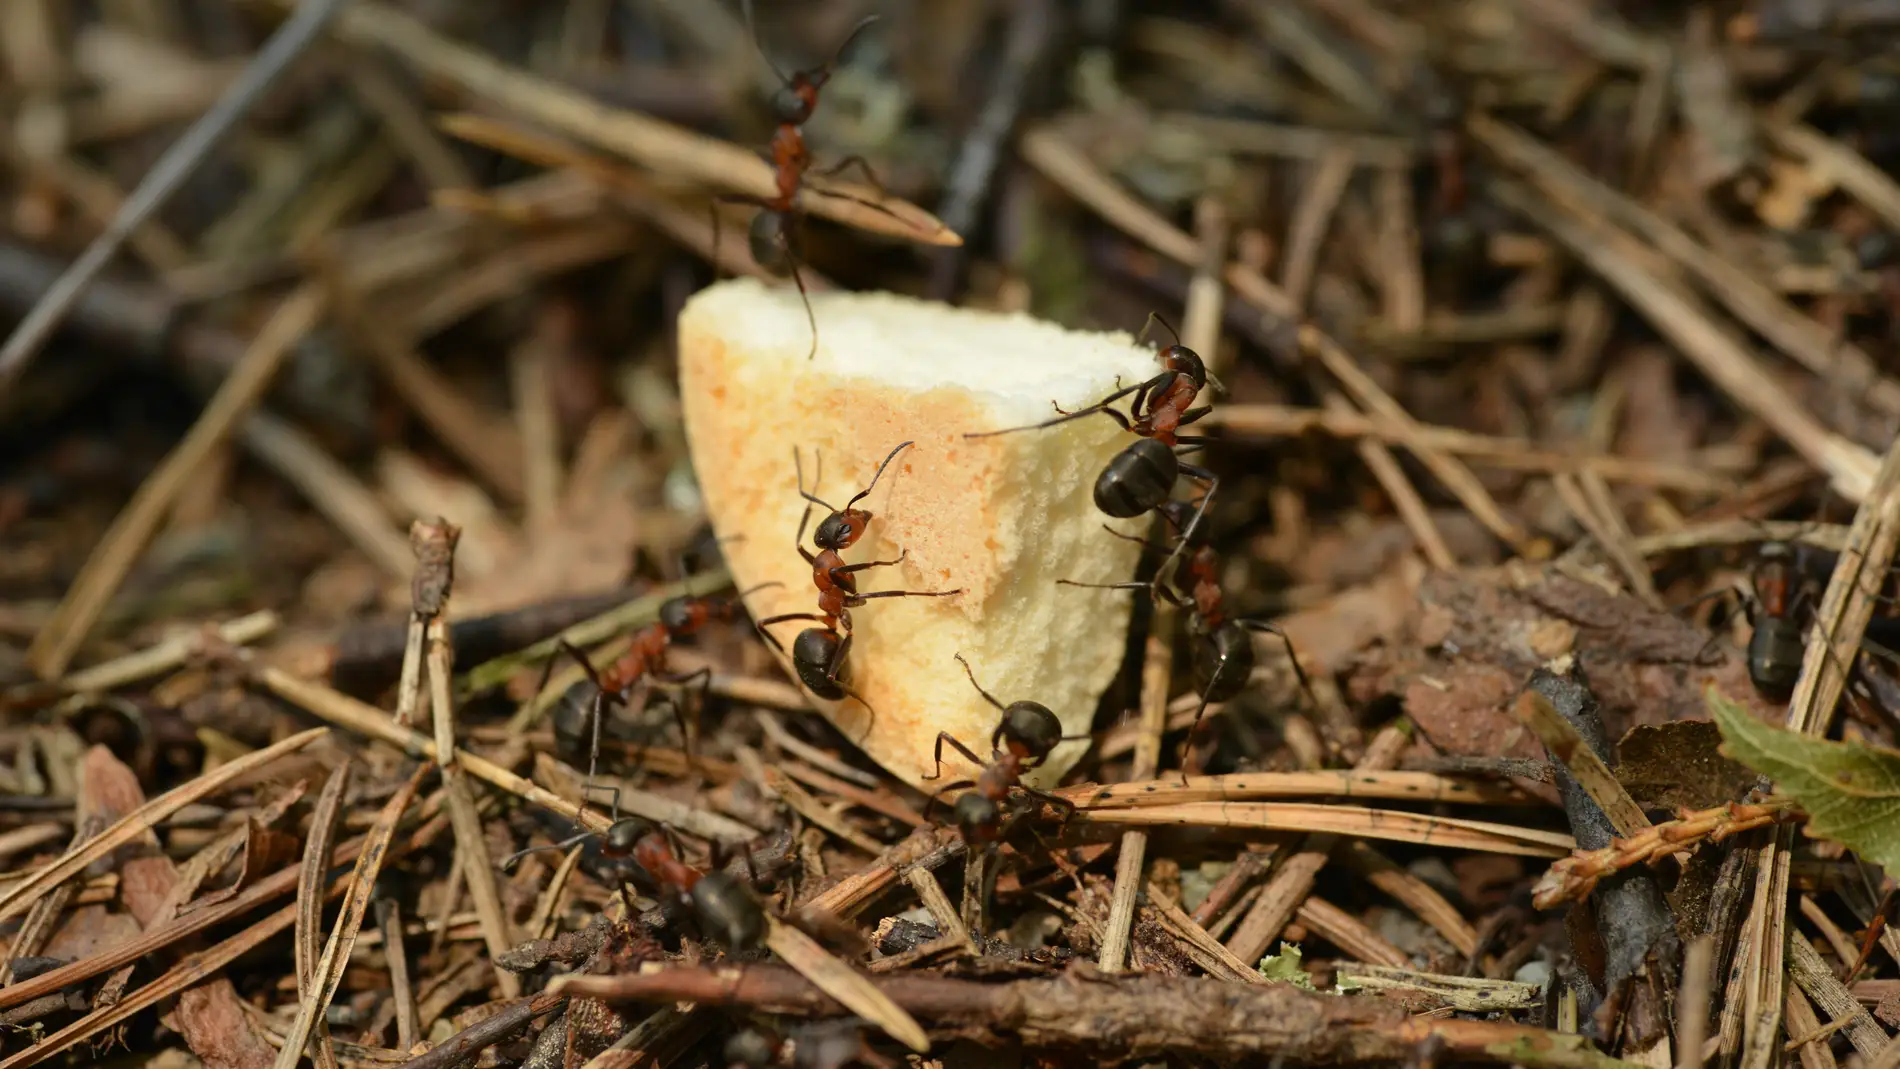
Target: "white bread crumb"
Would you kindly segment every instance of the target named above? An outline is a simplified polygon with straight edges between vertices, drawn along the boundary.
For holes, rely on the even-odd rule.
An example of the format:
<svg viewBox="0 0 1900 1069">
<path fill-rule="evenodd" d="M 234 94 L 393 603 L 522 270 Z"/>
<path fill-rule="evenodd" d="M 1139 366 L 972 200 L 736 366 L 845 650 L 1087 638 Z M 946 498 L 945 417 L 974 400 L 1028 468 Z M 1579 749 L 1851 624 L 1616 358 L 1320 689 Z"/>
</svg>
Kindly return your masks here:
<svg viewBox="0 0 1900 1069">
<path fill-rule="evenodd" d="M 1071 410 L 1157 373 L 1156 355 L 1121 333 L 1077 333 L 1031 317 L 965 310 L 890 294 L 813 294 L 819 332 L 816 359 L 798 291 L 737 279 L 708 288 L 689 300 L 679 319 L 680 381 L 689 443 L 710 520 L 724 545 L 737 587 L 783 582 L 748 598 L 754 618 L 817 610 L 811 571 L 791 541 L 806 503 L 797 494 L 792 447 L 803 453 L 808 490 L 822 457 L 820 496 L 836 508 L 863 487 L 893 446 L 911 439 L 864 506 L 875 513 L 867 535 L 843 555 L 851 563 L 907 557 L 903 564 L 858 572 L 860 591 L 964 589 L 954 597 L 877 599 L 852 612 L 855 638 L 843 677 L 877 712 L 873 719 L 857 701 L 816 702 L 839 729 L 891 772 L 926 790 L 974 772 L 946 746 L 943 779 L 928 781 L 938 731 L 948 731 L 985 759 L 999 715 L 971 686 L 953 655 L 962 653 L 984 687 L 1000 701 L 1035 700 L 1054 710 L 1068 735 L 1084 734 L 1123 657 L 1133 594 L 1060 586 L 1056 579 L 1112 583 L 1130 578 L 1140 548 L 1108 533 L 1090 495 L 1096 476 L 1133 437 L 1100 415 L 1050 428 L 972 441 L 962 435 L 1035 422 L 1054 416 L 1051 401 Z M 1067 742 L 1027 782 L 1052 784 L 1087 748 Z M 809 621 L 771 628 L 786 649 Z M 1140 520 L 1116 522 L 1116 529 L 1140 535 L 1148 525 Z"/>
</svg>

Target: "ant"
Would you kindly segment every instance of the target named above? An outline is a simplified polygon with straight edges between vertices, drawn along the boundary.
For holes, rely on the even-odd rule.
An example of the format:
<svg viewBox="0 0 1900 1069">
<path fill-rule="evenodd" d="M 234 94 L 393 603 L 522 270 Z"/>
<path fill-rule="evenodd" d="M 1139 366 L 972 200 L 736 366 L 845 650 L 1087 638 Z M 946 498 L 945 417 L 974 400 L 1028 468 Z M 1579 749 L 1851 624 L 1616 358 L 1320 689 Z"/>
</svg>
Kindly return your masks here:
<svg viewBox="0 0 1900 1069">
<path fill-rule="evenodd" d="M 1163 584 L 1159 575 L 1152 581 L 1096 584 L 1059 579 L 1058 584 L 1090 588 L 1147 591 L 1178 607 L 1188 609 L 1190 633 L 1193 638 L 1193 673 L 1201 699 L 1183 747 L 1185 755 L 1211 703 L 1228 701 L 1243 692 L 1249 681 L 1257 658 L 1250 632 L 1266 632 L 1280 638 L 1302 691 L 1317 705 L 1317 697 L 1288 636 L 1280 627 L 1264 621 L 1229 617 L 1218 575 L 1219 561 L 1204 535 L 1196 530 L 1194 520 L 1182 521 L 1190 508 L 1196 508 L 1195 520 L 1206 506 L 1204 500 L 1198 508 L 1186 502 L 1169 501 L 1157 509 L 1180 532 L 1174 554 L 1192 545 L 1184 570 L 1192 583 L 1186 596 Z M 1111 530 L 1116 536 L 1142 541 Z"/>
<path fill-rule="evenodd" d="M 753 1024 L 733 1034 L 724 1045 L 722 1053 L 731 1069 L 765 1069 L 785 1063 L 788 1045 L 792 1069 L 839 1069 L 855 1063 L 882 1069 L 894 1069 L 897 1063 L 872 1048 L 865 1036 L 866 1021 L 858 1016 L 805 1024 L 781 1034 L 763 1025 Z"/>
<path fill-rule="evenodd" d="M 713 871 L 706 872 L 685 863 L 680 857 L 669 831 L 637 816 L 617 817 L 604 831 L 587 831 L 558 843 L 529 847 L 505 858 L 498 867 L 506 872 L 523 857 L 539 851 L 567 849 L 598 837 L 601 856 L 614 862 L 630 861 L 690 912 L 701 932 L 736 954 L 750 953 L 764 945 L 768 924 L 763 905 L 747 883 L 714 863 Z M 751 854 L 744 855 L 749 867 Z"/>
<path fill-rule="evenodd" d="M 637 687 L 650 679 L 685 687 L 697 682 L 704 689 L 710 685 L 711 670 L 705 667 L 682 675 L 666 671 L 668 651 L 674 642 L 690 639 L 712 623 L 732 620 L 748 595 L 781 583 L 769 582 L 751 588 L 730 599 L 708 596 L 679 596 L 662 603 L 654 621 L 634 634 L 629 649 L 605 667 L 597 670 L 582 651 L 563 638 L 557 645 L 557 654 L 544 669 L 541 687 L 562 652 L 581 666 L 587 676 L 563 692 L 551 717 L 558 757 L 576 765 L 585 752 L 590 785 L 596 771 L 602 727 L 609 703 L 628 706 Z M 670 703 L 684 745 L 690 752 L 693 742 L 680 704 Z"/>
<path fill-rule="evenodd" d="M 1760 559 L 1752 578 L 1758 610 L 1752 623 L 1753 627 L 1747 651 L 1747 665 L 1750 679 L 1760 694 L 1776 700 L 1786 700 L 1791 696 L 1798 679 L 1806 648 L 1805 628 L 1794 618 L 1788 594 L 1793 565 L 1793 552 L 1787 544 L 1776 542 L 1760 546 Z"/>
<path fill-rule="evenodd" d="M 820 93 L 845 49 L 880 16 L 873 14 L 859 21 L 847 34 L 830 59 L 819 67 L 786 73 L 770 60 L 759 38 L 750 0 L 743 0 L 744 15 L 758 52 L 782 84 L 770 102 L 777 128 L 770 143 L 769 161 L 776 171 L 777 195 L 766 197 L 730 193 L 715 199 L 720 202 L 746 204 L 760 208 L 748 228 L 749 250 L 757 265 L 781 279 L 789 274 L 797 286 L 806 311 L 813 336 L 807 360 L 816 358 L 817 338 L 815 316 L 799 266 L 803 259 L 802 218 L 796 199 L 813 162 L 802 129 L 816 109 Z M 852 155 L 832 167 L 811 173 L 828 178 L 856 165 L 873 188 L 883 190 L 864 157 Z M 882 205 L 842 194 L 833 194 L 898 217 Z M 718 246 L 718 215 L 714 211 L 714 248 Z"/>
<path fill-rule="evenodd" d="M 1024 699 L 1005 706 L 980 685 L 967 661 L 960 654 L 954 655 L 979 694 L 1003 715 L 991 736 L 992 758 L 986 763 L 965 744 L 947 732 L 940 732 L 935 743 L 935 771 L 924 779 L 935 780 L 942 776 L 942 751 L 946 743 L 982 770 L 975 780 L 962 780 L 943 785 L 935 792 L 926 807 L 925 819 L 943 793 L 962 787 L 975 787 L 955 800 L 953 814 L 966 843 L 994 843 L 1001 838 L 1003 827 L 1002 805 L 1012 787 L 1059 810 L 1065 823 L 1077 809 L 1071 801 L 1020 783 L 1021 774 L 1044 763 L 1058 743 L 1090 736 L 1062 736 L 1060 721 L 1046 705 Z"/>
<path fill-rule="evenodd" d="M 1157 509 L 1169 498 L 1183 474 L 1205 486 L 1200 505 L 1184 531 L 1183 540 L 1161 569 L 1164 575 L 1200 525 L 1207 503 L 1219 486 L 1219 477 L 1209 470 L 1180 461 L 1178 451 L 1204 446 L 1210 438 L 1178 434 L 1179 430 L 1205 416 L 1213 406 L 1191 407 L 1210 379 L 1202 358 L 1193 350 L 1180 343 L 1178 333 L 1159 313 L 1151 313 L 1137 341 L 1142 341 L 1157 321 L 1175 337 L 1175 342 L 1159 351 L 1163 372 L 1135 386 L 1120 387 L 1094 404 L 1070 413 L 1056 406 L 1059 417 L 1042 423 L 964 435 L 971 439 L 1051 427 L 1100 412 L 1139 438 L 1111 459 L 1096 480 L 1092 496 L 1098 509 L 1112 518 L 1129 519 Z M 1133 394 L 1128 416 L 1110 406 L 1114 400 Z"/>
<path fill-rule="evenodd" d="M 867 530 L 874 513 L 855 506 L 869 495 L 895 456 L 915 443 L 908 440 L 897 445 L 879 466 L 870 483 L 838 510 L 804 487 L 800 453 L 793 449 L 800 495 L 808 502 L 794 539 L 800 553 L 813 569 L 813 580 L 818 592 L 819 612 L 782 614 L 759 621 L 757 626 L 769 642 L 782 653 L 784 648 L 765 628 L 772 624 L 790 620 L 817 621 L 821 626 L 802 630 L 793 641 L 791 656 L 800 683 L 821 698 L 836 701 L 851 697 L 870 709 L 870 704 L 840 681 L 840 675 L 853 640 L 850 609 L 861 607 L 870 599 L 900 597 L 943 597 L 962 593 L 961 589 L 936 592 L 893 590 L 862 593 L 857 590 L 856 573 L 878 566 L 894 566 L 906 558 L 907 550 L 895 560 L 845 564 L 839 553 L 857 543 Z M 815 505 L 831 511 L 813 530 L 813 540 L 820 552 L 814 553 L 804 547 L 803 538 Z M 818 457 L 813 490 L 822 476 L 822 457 Z"/>
</svg>

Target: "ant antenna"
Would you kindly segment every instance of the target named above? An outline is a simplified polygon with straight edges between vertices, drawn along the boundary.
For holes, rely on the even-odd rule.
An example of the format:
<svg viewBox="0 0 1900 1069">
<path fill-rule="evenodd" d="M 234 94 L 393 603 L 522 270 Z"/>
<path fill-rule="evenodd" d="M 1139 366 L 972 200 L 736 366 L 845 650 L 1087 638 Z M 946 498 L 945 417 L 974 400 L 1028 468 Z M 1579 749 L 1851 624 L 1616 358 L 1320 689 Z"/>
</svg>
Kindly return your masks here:
<svg viewBox="0 0 1900 1069">
<path fill-rule="evenodd" d="M 792 81 L 774 62 L 764 48 L 755 21 L 752 0 L 740 0 L 745 23 L 752 38 L 757 52 L 783 85 L 789 87 Z"/>
<path fill-rule="evenodd" d="M 794 449 L 795 470 L 797 474 L 799 494 L 806 500 L 821 506 L 830 511 L 838 511 L 821 498 L 817 497 L 815 492 L 822 480 L 822 454 L 814 448 L 815 475 L 811 492 L 805 490 L 802 472 L 802 461 L 799 449 L 795 444 Z"/>
<path fill-rule="evenodd" d="M 1005 707 L 994 697 L 982 687 L 974 677 L 973 670 L 960 652 L 954 655 L 955 659 L 963 666 L 973 686 L 986 701 L 1001 712 L 1006 712 Z"/>
<path fill-rule="evenodd" d="M 879 20 L 880 16 L 874 13 L 860 20 L 849 32 L 823 66 L 808 74 L 808 79 L 815 88 L 824 86 L 831 75 L 832 69 L 852 42 L 868 27 Z"/>
<path fill-rule="evenodd" d="M 775 580 L 763 582 L 741 591 L 734 595 L 735 600 L 743 603 L 746 598 L 761 590 L 774 587 L 784 587 L 784 583 Z"/>
<path fill-rule="evenodd" d="M 1148 316 L 1143 328 L 1137 338 L 1137 344 L 1144 344 L 1150 331 L 1155 323 L 1160 323 L 1170 334 L 1174 339 L 1175 344 L 1180 344 L 1180 335 L 1167 319 L 1162 316 L 1157 312 L 1151 311 Z"/>
<path fill-rule="evenodd" d="M 845 507 L 847 511 L 871 493 L 881 476 L 892 461 L 900 452 L 914 444 L 914 441 L 905 441 L 896 446 L 881 464 L 869 485 L 852 497 Z"/>
<path fill-rule="evenodd" d="M 1262 621 L 1246 619 L 1238 619 L 1233 622 L 1251 631 L 1271 633 L 1277 637 L 1285 649 L 1289 663 L 1307 699 L 1317 708 L 1319 704 L 1318 697 L 1299 660 L 1298 654 L 1285 631 L 1278 626 Z"/>
<path fill-rule="evenodd" d="M 599 835 L 599 832 L 587 831 L 560 842 L 529 847 L 503 858 L 497 865 L 498 870 L 507 873 L 523 858 L 533 853 L 549 851 L 564 851 Z"/>
</svg>

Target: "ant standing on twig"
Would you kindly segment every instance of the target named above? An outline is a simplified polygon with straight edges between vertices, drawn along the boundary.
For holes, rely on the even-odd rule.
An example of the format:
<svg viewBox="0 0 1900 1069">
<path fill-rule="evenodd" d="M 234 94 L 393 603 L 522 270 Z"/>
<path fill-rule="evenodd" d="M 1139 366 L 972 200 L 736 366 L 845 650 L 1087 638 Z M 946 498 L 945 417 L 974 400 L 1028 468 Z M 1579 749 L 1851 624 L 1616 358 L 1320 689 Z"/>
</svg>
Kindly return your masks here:
<svg viewBox="0 0 1900 1069">
<path fill-rule="evenodd" d="M 596 669 L 583 652 L 563 638 L 558 642 L 556 655 L 547 662 L 536 694 L 544 687 L 556 661 L 562 653 L 580 665 L 587 676 L 563 692 L 551 716 L 557 756 L 571 764 L 578 764 L 584 753 L 588 772 L 583 795 L 593 790 L 603 723 L 610 706 L 629 707 L 636 692 L 655 681 L 686 687 L 698 682 L 703 696 L 710 683 L 711 671 L 707 667 L 678 675 L 667 670 L 668 652 L 673 643 L 690 639 L 712 623 L 732 620 L 748 595 L 780 583 L 768 582 L 751 588 L 730 599 L 711 596 L 680 596 L 662 603 L 655 621 L 633 635 L 629 649 L 602 669 Z M 686 753 L 692 753 L 693 740 L 684 711 L 678 702 L 670 702 Z"/>
<path fill-rule="evenodd" d="M 874 567 L 897 565 L 907 558 L 907 550 L 894 560 L 845 564 L 840 552 L 857 543 L 867 530 L 874 513 L 856 507 L 873 489 L 896 455 L 915 443 L 906 440 L 895 447 L 879 466 L 870 483 L 851 498 L 843 509 L 836 509 L 813 493 L 822 474 L 822 458 L 818 458 L 813 491 L 804 489 L 801 455 L 793 449 L 800 494 L 807 502 L 794 540 L 800 553 L 813 569 L 813 580 L 818 592 L 819 612 L 781 614 L 757 622 L 761 634 L 781 653 L 785 649 L 766 628 L 772 624 L 792 620 L 816 621 L 822 626 L 802 630 L 794 639 L 791 655 L 797 676 L 807 689 L 821 698 L 836 701 L 851 697 L 875 714 L 870 705 L 843 682 L 840 676 L 853 639 L 850 611 L 873 599 L 901 597 L 944 597 L 962 593 L 961 589 L 937 592 L 894 590 L 859 593 L 855 574 Z M 815 505 L 831 510 L 812 533 L 818 553 L 805 549 L 803 538 Z"/>
<path fill-rule="evenodd" d="M 777 125 L 767 158 L 776 171 L 777 194 L 768 198 L 732 193 L 715 198 L 717 202 L 745 204 L 760 208 L 747 231 L 750 253 L 761 268 L 781 278 L 789 274 L 799 290 L 813 335 L 808 359 L 816 358 L 817 336 L 815 316 L 800 269 L 803 258 L 803 215 L 796 202 L 808 174 L 819 177 L 832 177 L 855 165 L 870 185 L 881 193 L 882 187 L 864 158 L 853 154 L 832 167 L 813 172 L 811 154 L 804 140 L 803 128 L 816 110 L 820 92 L 831 78 L 833 67 L 851 42 L 880 16 L 868 15 L 851 29 L 829 60 L 819 67 L 795 71 L 788 75 L 769 59 L 759 39 L 750 0 L 743 0 L 743 11 L 756 48 L 782 84 L 772 97 L 771 108 Z M 882 205 L 840 193 L 832 194 L 900 218 Z M 713 214 L 715 251 L 718 245 L 718 214 Z"/>
<path fill-rule="evenodd" d="M 530 853 L 551 850 L 562 851 L 598 837 L 603 857 L 615 861 L 630 861 L 690 912 L 702 934 L 726 947 L 732 954 L 746 954 L 763 946 L 768 926 L 765 909 L 750 885 L 718 866 L 716 843 L 714 869 L 707 873 L 682 861 L 669 830 L 637 817 L 617 818 L 604 832 L 587 831 L 559 843 L 530 847 L 504 859 L 499 866 L 504 872 Z M 750 868 L 750 852 L 743 855 Z"/>
<path fill-rule="evenodd" d="M 1207 506 L 1219 485 L 1219 477 L 1210 470 L 1181 462 L 1179 453 L 1204 446 L 1208 437 L 1180 435 L 1179 430 L 1207 415 L 1212 406 L 1191 407 L 1210 379 L 1200 355 L 1179 342 L 1178 332 L 1158 313 L 1151 313 L 1137 341 L 1142 341 L 1157 321 L 1177 339 L 1158 353 L 1164 370 L 1149 380 L 1114 391 L 1096 403 L 1070 413 L 1057 406 L 1058 418 L 1032 425 L 964 435 L 967 440 L 1048 427 L 1100 413 L 1140 437 L 1112 459 L 1098 477 L 1092 492 L 1097 509 L 1114 518 L 1129 519 L 1157 509 L 1168 501 L 1183 474 L 1203 485 L 1199 506 L 1183 531 L 1182 540 L 1157 574 L 1165 576 L 1200 525 Z M 1125 415 L 1109 405 L 1131 393 L 1130 414 Z"/>
<path fill-rule="evenodd" d="M 1193 741 L 1210 703 L 1227 701 L 1239 695 L 1249 683 L 1256 657 L 1250 632 L 1269 632 L 1280 639 L 1303 692 L 1317 706 L 1318 699 L 1285 631 L 1268 622 L 1228 616 L 1218 574 L 1218 557 L 1192 519 L 1183 520 L 1192 504 L 1171 500 L 1158 509 L 1179 534 L 1173 556 L 1192 544 L 1185 571 L 1192 583 L 1186 596 L 1164 584 L 1158 574 L 1153 581 L 1097 584 L 1058 579 L 1058 584 L 1090 588 L 1146 591 L 1190 612 L 1189 627 L 1193 642 L 1193 672 L 1201 699 L 1183 746 L 1183 772 Z M 1111 530 L 1116 536 L 1145 542 Z"/>
<path fill-rule="evenodd" d="M 1091 737 L 1062 735 L 1060 721 L 1046 705 L 1024 699 L 1005 706 L 979 684 L 968 662 L 959 654 L 955 656 L 978 693 L 1002 715 L 991 737 L 992 757 L 986 762 L 949 732 L 940 732 L 935 743 L 935 771 L 923 779 L 934 780 L 942 776 L 942 753 L 946 743 L 982 770 L 976 779 L 954 781 L 939 787 L 925 807 L 925 819 L 943 793 L 966 786 L 975 788 L 958 797 L 953 807 L 954 818 L 967 844 L 995 843 L 1002 835 L 1004 820 L 1003 806 L 1012 789 L 1059 809 L 1065 822 L 1077 809 L 1071 801 L 1020 783 L 1022 773 L 1042 765 L 1060 742 Z"/>
</svg>

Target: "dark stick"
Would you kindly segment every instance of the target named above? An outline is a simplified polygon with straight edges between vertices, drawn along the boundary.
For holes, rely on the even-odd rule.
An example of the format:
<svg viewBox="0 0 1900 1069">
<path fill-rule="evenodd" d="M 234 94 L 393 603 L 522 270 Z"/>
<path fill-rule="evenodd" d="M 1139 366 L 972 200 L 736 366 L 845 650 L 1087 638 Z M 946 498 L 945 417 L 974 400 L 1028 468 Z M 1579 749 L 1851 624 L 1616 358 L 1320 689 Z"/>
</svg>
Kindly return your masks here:
<svg viewBox="0 0 1900 1069">
<path fill-rule="evenodd" d="M 1423 1041 L 1444 1042 L 1451 1060 L 1524 1064 L 1549 1069 L 1629 1069 L 1630 1064 L 1602 1055 L 1586 1038 L 1504 1023 L 1409 1017 L 1400 1006 L 1371 999 L 1344 999 L 1302 991 L 1290 985 L 1239 985 L 1220 980 L 1147 974 L 1108 976 L 1081 965 L 1055 978 L 989 983 L 920 975 L 875 977 L 871 982 L 906 1011 L 935 1023 L 939 1032 L 993 1043 L 1010 1036 L 1033 1048 L 1076 1048 L 1113 1051 L 1117 1058 L 1151 1058 L 1169 1054 L 1198 1054 L 1228 1064 L 1245 1059 L 1274 1057 L 1305 1064 L 1330 1065 L 1403 1061 Z M 564 978 L 562 992 L 617 1002 L 689 1001 L 701 1005 L 744 1005 L 775 1012 L 838 1016 L 846 1011 L 798 974 L 781 966 L 749 964 L 742 969 L 670 968 L 650 973 Z"/>
<path fill-rule="evenodd" d="M 1603 880 L 1592 900 L 1605 950 L 1605 997 L 1614 998 L 1627 980 L 1636 975 L 1653 953 L 1658 965 L 1674 964 L 1677 958 L 1674 920 L 1652 873 L 1645 867 L 1635 867 Z M 1597 701 L 1575 668 L 1569 676 L 1560 676 L 1540 668 L 1532 676 L 1528 687 L 1548 700 L 1606 764 L 1614 759 Z M 1553 754 L 1553 764 L 1566 816 L 1580 849 L 1593 850 L 1609 846 L 1616 832 L 1608 817 Z"/>
<path fill-rule="evenodd" d="M 1001 156 L 1000 148 L 1017 124 L 1031 82 L 1050 51 L 1056 28 L 1055 5 L 1049 0 L 1022 0 L 1014 6 L 1002 63 L 981 111 L 965 136 L 948 179 L 938 214 L 946 226 L 959 233 L 969 233 L 975 226 L 990 191 Z M 947 301 L 954 297 L 966 252 L 962 247 L 944 248 L 935 255 L 929 289 L 932 298 Z"/>
<path fill-rule="evenodd" d="M 458 671 L 536 643 L 626 602 L 628 593 L 621 591 L 557 599 L 495 614 L 451 622 L 450 631 Z M 331 683 L 343 692 L 360 695 L 380 689 L 395 680 L 400 668 L 408 624 L 405 618 L 354 625 L 337 636 L 331 671 Z"/>
<path fill-rule="evenodd" d="M 123 203 L 113 219 L 33 307 L 0 350 L 0 392 L 4 392 L 70 310 L 95 276 L 104 268 L 126 239 L 173 196 L 203 163 L 212 148 L 245 115 L 317 37 L 343 4 L 343 0 L 305 0 L 268 40 L 231 86 L 160 158 Z"/>
<path fill-rule="evenodd" d="M 523 1000 L 469 1027 L 426 1052 L 402 1064 L 402 1069 L 450 1069 L 470 1061 L 483 1050 L 511 1038 L 526 1027 L 533 1018 L 558 1008 L 567 1002 L 567 995 L 544 993 Z"/>
</svg>

